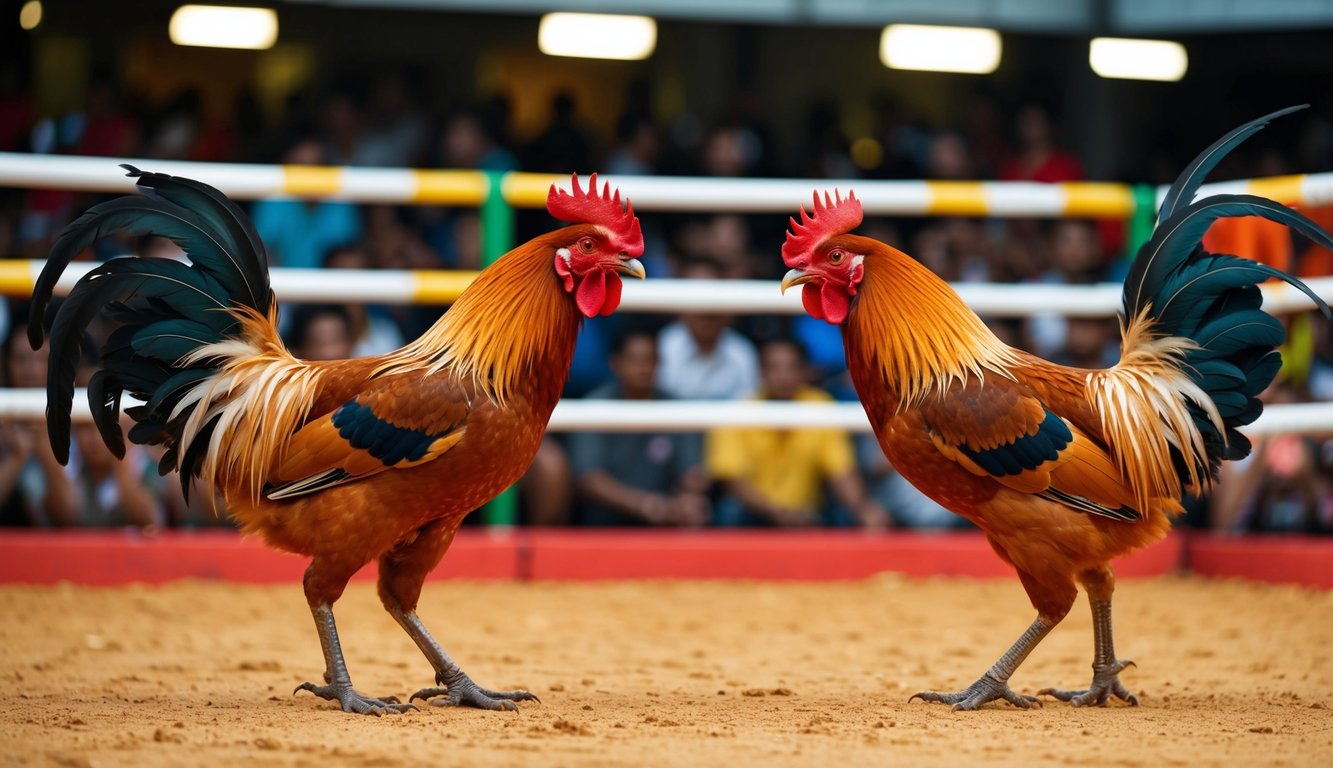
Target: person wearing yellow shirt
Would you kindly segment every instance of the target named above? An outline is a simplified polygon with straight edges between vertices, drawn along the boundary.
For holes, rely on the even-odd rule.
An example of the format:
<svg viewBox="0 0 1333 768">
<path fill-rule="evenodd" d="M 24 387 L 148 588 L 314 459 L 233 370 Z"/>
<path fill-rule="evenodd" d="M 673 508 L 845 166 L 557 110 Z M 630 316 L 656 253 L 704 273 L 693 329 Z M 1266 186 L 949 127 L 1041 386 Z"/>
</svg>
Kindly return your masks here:
<svg viewBox="0 0 1333 768">
<path fill-rule="evenodd" d="M 705 462 L 711 478 L 719 482 L 726 496 L 716 510 L 715 522 L 723 527 L 747 525 L 778 527 L 800 527 L 824 524 L 881 528 L 889 526 L 889 514 L 869 497 L 857 469 L 851 436 L 844 430 L 832 429 L 727 428 L 708 434 Z M 804 348 L 790 338 L 767 341 L 760 349 L 761 387 L 757 399 L 783 401 L 831 402 L 831 395 L 807 383 L 808 369 Z M 826 515 L 824 492 L 826 484 L 838 504 Z"/>
</svg>

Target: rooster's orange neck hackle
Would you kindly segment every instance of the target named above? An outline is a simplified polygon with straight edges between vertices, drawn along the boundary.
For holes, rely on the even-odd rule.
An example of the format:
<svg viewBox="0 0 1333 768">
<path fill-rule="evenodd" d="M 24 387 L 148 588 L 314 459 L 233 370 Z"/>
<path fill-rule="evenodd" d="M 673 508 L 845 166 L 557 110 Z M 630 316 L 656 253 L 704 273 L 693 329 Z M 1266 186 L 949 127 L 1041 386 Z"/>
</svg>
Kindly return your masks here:
<svg viewBox="0 0 1333 768">
<path fill-rule="evenodd" d="M 973 377 L 983 381 L 988 375 L 1015 378 L 1008 368 L 1018 360 L 1013 350 L 999 340 L 948 284 L 922 265 L 897 250 L 867 238 L 845 235 L 838 242 L 847 241 L 849 249 L 865 254 L 864 277 L 859 287 L 860 299 L 853 307 L 844 329 L 848 358 L 860 361 L 852 369 L 879 371 L 885 398 L 896 398 L 895 410 L 906 407 Z"/>
<path fill-rule="evenodd" d="M 1017 359 L 1012 350 L 999 340 L 944 281 L 902 252 L 872 239 L 848 234 L 863 222 L 863 207 L 853 192 L 845 200 L 835 191 L 834 195 L 814 196 L 811 214 L 800 208 L 800 219 L 793 218 L 782 251 L 784 262 L 795 270 L 824 269 L 825 280 L 804 284 L 802 300 L 811 315 L 843 325 L 849 365 L 853 371 L 877 372 L 881 380 L 864 387 L 898 411 L 971 376 L 982 380 L 988 374 L 1014 378 L 1007 368 Z M 851 263 L 842 264 L 832 260 L 850 253 Z"/>
<path fill-rule="evenodd" d="M 517 391 L 552 407 L 564 386 L 581 317 L 609 314 L 620 304 L 621 280 L 615 272 L 595 269 L 576 280 L 579 254 L 571 253 L 569 244 L 595 233 L 615 250 L 635 258 L 643 253 L 642 229 L 630 202 L 605 183 L 599 193 L 596 174 L 591 174 L 586 191 L 573 175 L 571 193 L 551 186 L 546 207 L 551 216 L 577 225 L 543 235 L 508 253 L 477 277 L 449 311 L 416 341 L 388 357 L 377 373 L 420 371 L 430 375 L 447 369 L 472 381 L 494 402 L 504 406 Z M 537 375 L 537 371 L 560 371 L 561 376 Z M 576 297 L 572 306 L 566 292 Z"/>
</svg>

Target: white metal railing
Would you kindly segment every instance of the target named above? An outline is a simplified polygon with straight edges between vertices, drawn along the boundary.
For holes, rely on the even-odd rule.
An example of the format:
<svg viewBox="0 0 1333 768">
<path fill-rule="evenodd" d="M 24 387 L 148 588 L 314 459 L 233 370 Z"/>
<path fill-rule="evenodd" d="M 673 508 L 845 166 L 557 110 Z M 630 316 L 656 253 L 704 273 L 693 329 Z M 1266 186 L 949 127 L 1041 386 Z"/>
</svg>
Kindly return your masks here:
<svg viewBox="0 0 1333 768">
<path fill-rule="evenodd" d="M 551 418 L 548 428 L 554 431 L 653 432 L 701 432 L 721 427 L 756 427 L 786 429 L 809 428 L 831 428 L 870 433 L 871 426 L 860 403 L 759 402 L 755 401 L 643 401 L 566 399 L 559 402 Z M 1292 432 L 1305 433 L 1333 432 L 1333 403 L 1305 403 L 1268 406 L 1258 421 L 1242 430 L 1252 435 Z M 0 418 L 43 418 L 45 413 L 46 395 L 43 389 L 0 389 Z M 90 420 L 85 389 L 75 392 L 73 415 L 76 420 Z"/>
<path fill-rule="evenodd" d="M 359 302 L 381 304 L 442 304 L 452 302 L 476 273 L 467 272 L 368 270 L 305 270 L 277 268 L 271 270 L 272 285 L 280 300 L 295 302 Z M 798 314 L 803 311 L 798 290 L 782 294 L 776 282 L 753 280 L 687 280 L 655 278 L 644 281 L 626 280 L 622 300 L 621 311 L 667 313 L 709 312 L 731 314 Z M 952 285 L 969 305 L 982 316 L 1017 317 L 1051 313 L 1073 316 L 1112 316 L 1121 309 L 1121 284 L 1086 285 L 961 283 Z M 1313 303 L 1301 292 L 1281 282 L 1262 285 L 1266 309 L 1275 312 L 1293 312 L 1313 309 Z M 0 294 L 30 296 L 36 276 L 45 262 L 36 260 L 26 263 L 26 269 L 0 270 Z M 58 295 L 67 294 L 76 281 L 96 265 L 89 263 L 71 263 L 55 288 Z M 1333 276 L 1305 281 L 1325 301 L 1333 302 Z M 0 262 L 21 267 L 25 262 Z"/>
<path fill-rule="evenodd" d="M 744 179 L 708 177 L 604 176 L 642 211 L 776 212 L 793 215 L 798 205 L 810 203 L 812 190 L 854 189 L 868 215 L 943 215 L 1126 218 L 1135 212 L 1136 202 L 1130 185 L 1100 182 L 1059 183 L 954 181 L 892 181 L 857 179 Z M 47 188 L 129 193 L 135 184 L 117 164 L 125 161 L 144 170 L 190 177 L 211 184 L 230 196 L 241 200 L 288 196 L 379 203 L 479 205 L 492 193 L 490 177 L 479 171 L 243 164 L 9 153 L 0 153 L 0 187 Z M 1199 195 L 1248 191 L 1292 204 L 1321 205 L 1333 203 L 1333 172 L 1206 184 Z M 552 183 L 568 189 L 569 176 L 513 172 L 502 175 L 499 193 L 510 206 L 540 208 Z"/>
</svg>

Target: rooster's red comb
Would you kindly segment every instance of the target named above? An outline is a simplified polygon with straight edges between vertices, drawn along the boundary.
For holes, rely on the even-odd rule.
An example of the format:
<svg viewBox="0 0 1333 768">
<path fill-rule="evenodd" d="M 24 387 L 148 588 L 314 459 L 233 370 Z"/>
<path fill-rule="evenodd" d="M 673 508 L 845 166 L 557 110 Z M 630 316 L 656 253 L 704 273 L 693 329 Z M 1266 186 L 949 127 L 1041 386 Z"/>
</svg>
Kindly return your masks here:
<svg viewBox="0 0 1333 768">
<path fill-rule="evenodd" d="M 604 184 L 600 196 L 597 191 L 597 174 L 590 175 L 587 191 L 580 189 L 577 173 L 572 176 L 572 194 L 564 192 L 552 184 L 548 193 L 547 210 L 554 217 L 564 222 L 594 224 L 604 227 L 614 234 L 628 250 L 633 251 L 635 244 L 642 248 L 642 237 L 639 222 L 627 197 L 623 209 L 619 190 L 612 191 L 608 183 Z"/>
<path fill-rule="evenodd" d="M 818 191 L 813 194 L 813 214 L 809 214 L 801 207 L 799 223 L 794 217 L 790 219 L 790 229 L 782 249 L 782 257 L 787 266 L 795 268 L 808 264 L 808 253 L 831 237 L 846 233 L 860 225 L 863 219 L 862 205 L 851 190 L 844 201 L 836 189 L 832 198 L 825 191 L 822 202 Z"/>
</svg>

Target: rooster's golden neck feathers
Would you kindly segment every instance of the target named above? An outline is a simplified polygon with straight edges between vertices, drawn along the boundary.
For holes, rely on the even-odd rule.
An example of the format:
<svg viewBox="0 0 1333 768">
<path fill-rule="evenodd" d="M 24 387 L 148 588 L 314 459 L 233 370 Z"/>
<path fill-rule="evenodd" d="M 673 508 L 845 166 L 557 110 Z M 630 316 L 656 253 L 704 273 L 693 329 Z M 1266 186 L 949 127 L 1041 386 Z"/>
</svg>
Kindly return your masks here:
<svg viewBox="0 0 1333 768">
<path fill-rule="evenodd" d="M 869 239 L 859 296 L 843 329 L 851 370 L 877 371 L 894 408 L 904 408 L 969 377 L 983 379 L 988 374 L 1014 378 L 1009 368 L 1019 360 L 1014 350 L 1001 342 L 943 280 L 901 252 Z"/>
<path fill-rule="evenodd" d="M 470 379 L 495 402 L 503 405 L 525 385 L 551 389 L 558 395 L 567 376 L 581 317 L 551 266 L 556 247 L 548 234 L 519 247 L 482 272 L 444 315 L 417 340 L 388 356 L 375 375 L 420 371 L 430 375 L 448 369 L 464 379 Z"/>
</svg>

